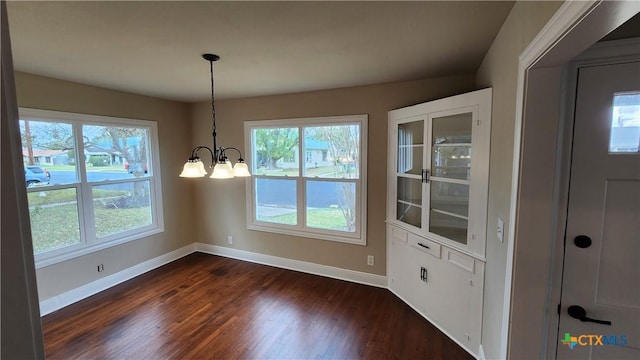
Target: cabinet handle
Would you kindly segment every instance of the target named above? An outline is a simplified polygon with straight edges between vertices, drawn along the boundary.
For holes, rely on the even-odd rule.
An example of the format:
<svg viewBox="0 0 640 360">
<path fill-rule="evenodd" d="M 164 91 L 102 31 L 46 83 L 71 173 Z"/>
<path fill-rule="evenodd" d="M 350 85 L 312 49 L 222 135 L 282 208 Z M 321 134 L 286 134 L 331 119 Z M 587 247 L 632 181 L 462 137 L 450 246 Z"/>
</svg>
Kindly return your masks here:
<svg viewBox="0 0 640 360">
<path fill-rule="evenodd" d="M 430 247 L 422 243 L 418 243 L 418 245 L 424 248 L 429 249 L 430 249 Z"/>
<path fill-rule="evenodd" d="M 422 169 L 421 172 L 421 183 L 424 183 L 425 181 L 425 169 Z"/>
<path fill-rule="evenodd" d="M 427 269 L 425 267 L 421 267 L 420 280 L 426 283 L 428 279 L 427 278 Z"/>
<path fill-rule="evenodd" d="M 430 173 L 429 169 L 426 169 L 425 172 L 424 181 L 425 183 L 429 183 L 429 171 Z"/>
</svg>

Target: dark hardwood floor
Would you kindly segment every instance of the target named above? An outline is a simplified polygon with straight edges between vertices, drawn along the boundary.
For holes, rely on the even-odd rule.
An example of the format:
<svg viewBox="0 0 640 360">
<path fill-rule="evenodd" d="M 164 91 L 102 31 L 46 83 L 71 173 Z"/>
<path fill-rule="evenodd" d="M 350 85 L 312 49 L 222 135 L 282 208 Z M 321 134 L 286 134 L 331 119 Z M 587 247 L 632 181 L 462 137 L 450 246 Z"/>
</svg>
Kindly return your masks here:
<svg viewBox="0 0 640 360">
<path fill-rule="evenodd" d="M 333 279 L 200 253 L 195 253 L 46 316 L 42 318 L 47 359 L 353 359 L 468 359 L 472 357 L 387 290 Z"/>
</svg>

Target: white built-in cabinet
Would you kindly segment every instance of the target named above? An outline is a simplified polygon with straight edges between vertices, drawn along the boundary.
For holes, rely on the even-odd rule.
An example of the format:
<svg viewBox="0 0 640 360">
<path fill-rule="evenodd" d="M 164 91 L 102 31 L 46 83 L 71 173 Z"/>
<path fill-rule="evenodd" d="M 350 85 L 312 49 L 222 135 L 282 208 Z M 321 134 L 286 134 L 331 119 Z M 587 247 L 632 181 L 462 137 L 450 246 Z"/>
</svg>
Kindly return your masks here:
<svg viewBox="0 0 640 360">
<path fill-rule="evenodd" d="M 397 295 L 472 354 L 477 356 L 481 338 L 483 283 L 484 278 L 488 187 L 491 103 L 491 89 L 485 89 L 395 110 L 389 112 L 388 201 L 387 220 L 388 268 L 389 288 Z"/>
</svg>

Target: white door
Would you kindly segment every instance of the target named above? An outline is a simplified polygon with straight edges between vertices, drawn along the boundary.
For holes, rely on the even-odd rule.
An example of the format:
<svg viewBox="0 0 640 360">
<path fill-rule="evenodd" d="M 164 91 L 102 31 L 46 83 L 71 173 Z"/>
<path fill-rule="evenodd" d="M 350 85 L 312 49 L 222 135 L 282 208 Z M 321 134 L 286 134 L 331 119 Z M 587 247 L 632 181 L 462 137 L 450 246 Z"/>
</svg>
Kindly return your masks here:
<svg viewBox="0 0 640 360">
<path fill-rule="evenodd" d="M 574 138 L 565 249 L 565 255 L 559 335 L 558 359 L 640 359 L 640 153 L 638 149 L 640 141 L 640 62 L 629 63 L 581 68 L 579 72 L 575 114 Z"/>
</svg>

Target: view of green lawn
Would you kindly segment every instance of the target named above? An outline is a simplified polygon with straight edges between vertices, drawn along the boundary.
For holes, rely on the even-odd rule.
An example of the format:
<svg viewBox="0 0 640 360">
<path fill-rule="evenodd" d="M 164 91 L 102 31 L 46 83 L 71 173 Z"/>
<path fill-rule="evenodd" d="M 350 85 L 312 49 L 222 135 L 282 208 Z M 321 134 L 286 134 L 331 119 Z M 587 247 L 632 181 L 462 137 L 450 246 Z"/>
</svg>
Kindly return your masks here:
<svg viewBox="0 0 640 360">
<path fill-rule="evenodd" d="M 75 189 L 61 189 L 63 190 L 39 191 L 28 192 L 28 196 L 34 249 L 35 254 L 46 251 L 76 244 L 80 242 L 80 233 Z M 151 212 L 149 207 L 119 208 L 110 207 L 108 200 L 120 197 L 129 194 L 125 191 L 94 189 L 93 193 L 94 197 L 96 236 L 100 238 L 112 234 L 147 225 L 151 223 Z"/>
<path fill-rule="evenodd" d="M 80 242 L 80 234 L 77 209 L 75 204 L 67 204 L 58 206 L 45 208 L 38 206 L 30 208 L 31 226 L 31 231 L 33 239 L 34 253 L 38 254 L 42 252 L 58 248 L 69 246 Z"/>
<path fill-rule="evenodd" d="M 307 227 L 343 231 L 347 230 L 347 224 L 344 216 L 341 210 L 337 208 L 326 208 L 322 209 L 307 209 Z M 295 225 L 297 220 L 296 212 L 291 212 L 289 213 L 271 216 L 265 216 L 257 219 L 261 221 L 283 224 Z"/>
</svg>

